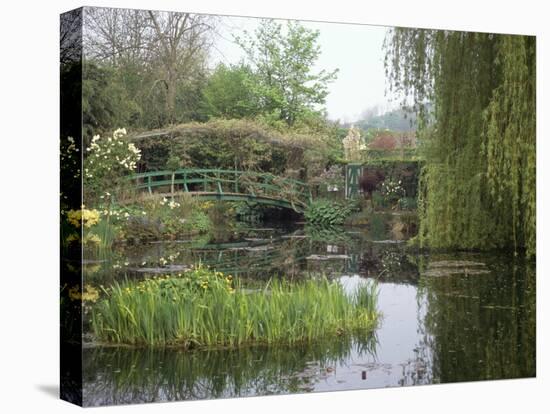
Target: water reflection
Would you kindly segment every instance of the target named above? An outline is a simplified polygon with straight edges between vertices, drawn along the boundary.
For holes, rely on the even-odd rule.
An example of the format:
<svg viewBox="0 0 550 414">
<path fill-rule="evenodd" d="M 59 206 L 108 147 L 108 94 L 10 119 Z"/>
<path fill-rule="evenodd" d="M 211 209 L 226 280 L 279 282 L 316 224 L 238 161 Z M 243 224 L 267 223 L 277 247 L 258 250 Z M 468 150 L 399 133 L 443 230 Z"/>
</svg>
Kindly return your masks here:
<svg viewBox="0 0 550 414">
<path fill-rule="evenodd" d="M 345 337 L 335 340 L 289 348 L 281 347 L 253 347 L 234 350 L 182 351 L 175 349 L 141 349 L 118 347 L 84 349 L 83 358 L 85 377 L 84 400 L 86 406 L 196 399 L 219 398 L 304 392 L 313 391 L 317 383 L 334 371 L 334 367 L 343 363 L 353 354 L 372 359 L 376 339 L 373 334 L 367 337 Z"/>
<path fill-rule="evenodd" d="M 487 256 L 477 255 L 472 257 L 485 262 L 491 271 L 486 274 L 469 275 L 461 274 L 444 277 L 427 277 L 421 279 L 420 293 L 425 294 L 426 314 L 422 325 L 426 342 L 423 347 L 432 349 L 433 357 L 434 376 L 437 382 L 467 381 L 489 379 L 530 377 L 536 374 L 536 333 L 535 268 L 534 263 L 517 260 L 511 260 L 503 256 Z"/>
<path fill-rule="evenodd" d="M 356 229 L 300 227 L 272 227 L 268 228 L 243 229 L 225 235 L 225 240 L 218 235 L 208 235 L 193 239 L 148 243 L 137 246 L 121 246 L 104 257 L 87 256 L 84 265 L 85 278 L 90 283 L 109 283 L 122 277 L 145 277 L 156 273 L 179 272 L 198 262 L 229 274 L 250 280 L 267 279 L 273 277 L 299 278 L 308 273 L 322 272 L 328 276 L 360 273 L 365 276 L 386 278 L 390 275 L 394 282 L 396 275 L 408 281 L 416 280 L 418 276 L 416 265 L 407 254 L 404 243 L 389 238 L 393 236 L 388 229 L 379 235 L 382 239 L 373 239 L 371 233 Z"/>
<path fill-rule="evenodd" d="M 535 264 L 504 255 L 465 253 L 419 255 L 391 235 L 392 228 L 373 220 L 375 232 L 359 228 L 336 231 L 303 228 L 281 229 L 251 229 L 228 239 L 208 239 L 152 244 L 120 253 L 129 266 L 116 273 L 103 263 L 89 280 L 126 276 L 147 277 L 140 264 L 145 262 L 148 267 L 158 265 L 160 258 L 176 256 L 171 264 L 183 266 L 201 261 L 219 269 L 232 272 L 245 283 L 283 275 L 294 279 L 322 273 L 337 279 L 349 290 L 357 284 L 377 280 L 379 289 L 378 308 L 383 315 L 375 335 L 365 338 L 341 338 L 300 347 L 286 348 L 273 347 L 193 352 L 181 352 L 175 349 L 145 350 L 126 348 L 89 348 L 84 350 L 86 405 L 97 405 L 141 402 L 373 388 L 536 376 Z"/>
</svg>

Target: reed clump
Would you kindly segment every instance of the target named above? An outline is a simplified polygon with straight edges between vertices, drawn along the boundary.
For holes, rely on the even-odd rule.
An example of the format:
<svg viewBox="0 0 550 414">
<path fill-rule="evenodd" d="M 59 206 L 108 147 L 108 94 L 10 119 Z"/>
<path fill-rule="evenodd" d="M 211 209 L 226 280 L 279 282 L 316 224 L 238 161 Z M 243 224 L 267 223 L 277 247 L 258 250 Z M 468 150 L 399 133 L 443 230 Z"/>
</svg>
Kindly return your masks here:
<svg viewBox="0 0 550 414">
<path fill-rule="evenodd" d="M 112 343 L 152 346 L 178 346 L 187 349 L 201 347 L 233 347 L 262 344 L 292 344 L 359 331 L 364 332 L 374 329 L 377 321 L 376 302 L 376 286 L 371 284 L 359 287 L 353 295 L 347 294 L 339 283 L 325 279 L 299 282 L 269 281 L 261 290 L 248 290 L 236 285 L 230 276 L 198 266 L 193 270 L 177 276 L 163 276 L 141 281 L 125 281 L 115 284 L 103 292 L 103 297 L 92 308 L 92 329 L 99 340 Z"/>
</svg>

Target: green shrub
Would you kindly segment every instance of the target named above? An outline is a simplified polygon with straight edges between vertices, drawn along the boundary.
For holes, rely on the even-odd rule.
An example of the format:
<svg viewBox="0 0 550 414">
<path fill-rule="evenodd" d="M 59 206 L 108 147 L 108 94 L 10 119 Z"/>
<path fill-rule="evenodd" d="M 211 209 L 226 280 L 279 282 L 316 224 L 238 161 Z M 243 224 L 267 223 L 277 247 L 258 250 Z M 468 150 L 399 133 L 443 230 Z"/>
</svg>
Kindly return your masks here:
<svg viewBox="0 0 550 414">
<path fill-rule="evenodd" d="M 377 209 L 382 209 L 387 208 L 391 205 L 385 197 L 378 191 L 374 191 L 372 194 L 372 203 L 376 208 Z"/>
<path fill-rule="evenodd" d="M 131 216 L 124 225 L 124 232 L 126 240 L 131 243 L 137 243 L 141 241 L 154 240 L 161 238 L 164 228 L 159 220 L 153 220 L 147 217 Z"/>
<path fill-rule="evenodd" d="M 188 219 L 183 223 L 183 228 L 191 232 L 195 232 L 204 233 L 208 232 L 211 228 L 212 224 L 211 220 L 208 214 L 200 210 L 192 212 Z"/>
<path fill-rule="evenodd" d="M 331 226 L 336 225 L 342 225 L 347 217 L 358 208 L 356 202 L 338 202 L 321 199 L 312 202 L 308 207 L 304 213 L 304 215 L 307 221 L 314 224 L 319 224 Z"/>
<path fill-rule="evenodd" d="M 417 202 L 416 198 L 410 197 L 403 197 L 398 200 L 398 205 L 399 209 L 404 210 L 415 210 L 417 207 Z"/>
<path fill-rule="evenodd" d="M 211 221 L 207 213 L 208 209 L 202 205 L 210 202 L 202 203 L 188 195 L 183 194 L 175 199 L 154 197 L 148 196 L 142 199 L 142 211 L 134 217 L 131 214 L 124 227 L 124 231 L 128 240 L 141 240 L 153 238 L 160 238 L 164 236 L 174 237 L 180 235 L 192 233 L 204 233 L 209 231 L 211 227 Z"/>
</svg>

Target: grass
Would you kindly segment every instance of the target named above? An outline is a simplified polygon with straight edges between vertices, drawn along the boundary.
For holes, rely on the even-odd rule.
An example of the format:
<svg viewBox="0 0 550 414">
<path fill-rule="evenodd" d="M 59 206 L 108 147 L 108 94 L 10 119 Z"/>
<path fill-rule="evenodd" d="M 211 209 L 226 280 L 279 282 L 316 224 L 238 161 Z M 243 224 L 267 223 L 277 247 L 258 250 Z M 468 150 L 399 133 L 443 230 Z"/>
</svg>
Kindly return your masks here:
<svg viewBox="0 0 550 414">
<path fill-rule="evenodd" d="M 270 281 L 260 290 L 252 291 L 233 286 L 231 277 L 200 267 L 177 277 L 164 276 L 143 281 L 126 281 L 116 284 L 104 292 L 104 297 L 95 304 L 92 310 L 92 329 L 99 340 L 111 343 L 154 346 L 174 345 L 184 348 L 209 347 L 234 347 L 257 344 L 292 344 L 359 331 L 363 332 L 373 330 L 377 322 L 376 303 L 376 286 L 366 285 L 360 288 L 352 295 L 346 294 L 340 284 L 326 279 L 294 283 L 283 281 Z"/>
<path fill-rule="evenodd" d="M 97 246 L 98 251 L 110 249 L 114 243 L 117 235 L 117 229 L 115 224 L 108 218 L 103 217 L 94 227 L 92 231 L 85 229 L 84 232 L 85 237 L 87 233 L 93 233 L 98 235 L 100 240 Z"/>
</svg>

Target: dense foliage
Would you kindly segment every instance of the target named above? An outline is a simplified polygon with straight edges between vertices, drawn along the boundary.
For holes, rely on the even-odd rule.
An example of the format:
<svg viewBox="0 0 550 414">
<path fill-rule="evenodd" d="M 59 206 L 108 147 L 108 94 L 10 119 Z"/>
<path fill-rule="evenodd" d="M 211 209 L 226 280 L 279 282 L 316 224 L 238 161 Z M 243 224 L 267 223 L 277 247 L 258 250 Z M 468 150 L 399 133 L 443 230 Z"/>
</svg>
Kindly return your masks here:
<svg viewBox="0 0 550 414">
<path fill-rule="evenodd" d="M 207 232 L 212 226 L 208 213 L 212 203 L 199 201 L 190 196 L 182 195 L 177 200 L 144 195 L 140 200 L 138 211 L 132 211 L 132 205 L 126 208 L 131 210 L 129 217 L 123 224 L 122 229 L 124 238 L 127 242 L 136 243 L 151 240 L 174 238 L 178 236 Z"/>
<path fill-rule="evenodd" d="M 277 127 L 314 127 L 325 122 L 323 107 L 328 92 L 327 85 L 335 79 L 337 71 L 313 71 L 321 52 L 318 42 L 319 32 L 307 29 L 298 22 L 291 22 L 284 26 L 272 20 L 262 20 L 255 33 L 232 34 L 236 44 L 241 47 L 247 58 L 239 64 L 221 64 L 210 70 L 210 53 L 218 22 L 215 18 L 194 14 L 115 9 L 85 9 L 85 47 L 83 65 L 83 111 L 84 133 L 88 141 L 93 134 L 102 134 L 123 125 L 132 130 L 159 128 L 174 124 L 218 118 L 233 119 L 256 119 Z"/>
<path fill-rule="evenodd" d="M 341 141 L 343 132 L 339 125 L 327 120 L 324 108 L 329 83 L 335 79 L 337 71 L 315 70 L 320 55 L 319 32 L 292 21 L 285 26 L 273 20 L 262 20 L 254 32 L 238 31 L 231 32 L 235 45 L 242 49 L 245 57 L 240 63 L 212 65 L 211 50 L 220 20 L 207 16 L 179 13 L 116 9 L 86 9 L 85 16 L 83 72 L 83 132 L 85 145 L 89 146 L 94 135 L 105 135 L 124 125 L 132 136 L 140 131 L 188 125 L 185 133 L 168 134 L 134 142 L 143 152 L 139 170 L 172 169 L 167 165 L 170 157 L 179 157 L 182 166 L 216 167 L 246 170 L 258 170 L 298 177 L 315 176 L 331 163 L 342 159 Z"/>
<path fill-rule="evenodd" d="M 307 209 L 304 213 L 305 218 L 309 223 L 329 226 L 342 225 L 347 217 L 359 207 L 355 203 L 339 202 L 323 199 L 318 199 L 310 203 Z"/>
<path fill-rule="evenodd" d="M 391 185 L 393 188 L 397 182 L 402 189 L 400 190 L 404 196 L 416 198 L 417 194 L 419 176 L 421 169 L 422 163 L 415 161 L 384 160 L 371 160 L 364 164 L 364 171 L 378 171 L 384 174 L 385 180 L 385 186 Z"/>
<path fill-rule="evenodd" d="M 257 102 L 262 112 L 271 117 L 283 121 L 290 127 L 301 118 L 318 112 L 316 105 L 323 104 L 328 93 L 327 84 L 336 78 L 337 70 L 330 72 L 323 70 L 316 74 L 312 70 L 321 52 L 320 47 L 317 43 L 320 31 L 313 31 L 304 27 L 297 22 L 288 21 L 285 27 L 273 19 L 262 20 L 257 30 L 252 34 L 245 32 L 243 37 L 236 36 L 236 40 L 246 53 L 248 60 L 254 69 L 254 78 L 255 82 L 251 84 L 254 94 L 259 98 Z"/>
<path fill-rule="evenodd" d="M 208 80 L 203 92 L 206 103 L 207 113 L 212 117 L 219 117 L 227 119 L 253 117 L 259 113 L 258 101 L 259 97 L 255 93 L 253 86 L 254 80 L 254 75 L 251 69 L 246 65 L 231 65 L 219 64 L 214 71 Z"/>
<path fill-rule="evenodd" d="M 201 123 L 196 122 L 177 125 L 169 129 L 156 131 L 136 136 L 133 141 L 142 151 L 141 170 L 158 170 L 169 169 L 167 163 L 172 155 L 179 157 L 185 167 L 230 169 L 263 171 L 303 179 L 316 176 L 322 172 L 331 159 L 337 159 L 341 152 L 340 143 L 333 138 L 335 128 L 323 122 L 311 127 L 276 128 L 263 122 L 244 119 L 215 119 Z"/>
<path fill-rule="evenodd" d="M 140 281 L 127 281 L 115 284 L 104 292 L 104 297 L 93 307 L 92 326 L 96 335 L 102 340 L 115 343 L 144 344 L 151 346 L 176 345 L 185 348 L 221 346 L 234 347 L 249 344 L 299 343 L 361 330 L 374 329 L 376 322 L 376 285 L 365 285 L 358 288 L 354 296 L 347 295 L 339 283 L 326 280 L 309 280 L 299 283 L 271 281 L 260 290 L 250 292 L 234 285 L 231 276 L 200 267 L 175 277 L 166 276 Z"/>
<path fill-rule="evenodd" d="M 477 248 L 500 248 L 525 249 L 528 256 L 535 255 L 535 37 L 397 28 L 390 32 L 386 44 L 387 52 L 386 63 L 393 90 L 413 98 L 419 115 L 420 138 L 426 161 L 421 177 L 421 191 L 419 205 L 421 218 L 420 241 L 434 247 Z M 426 107 L 427 102 L 433 103 L 433 107 Z"/>
</svg>

